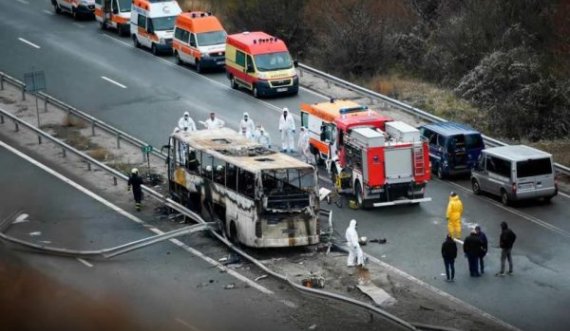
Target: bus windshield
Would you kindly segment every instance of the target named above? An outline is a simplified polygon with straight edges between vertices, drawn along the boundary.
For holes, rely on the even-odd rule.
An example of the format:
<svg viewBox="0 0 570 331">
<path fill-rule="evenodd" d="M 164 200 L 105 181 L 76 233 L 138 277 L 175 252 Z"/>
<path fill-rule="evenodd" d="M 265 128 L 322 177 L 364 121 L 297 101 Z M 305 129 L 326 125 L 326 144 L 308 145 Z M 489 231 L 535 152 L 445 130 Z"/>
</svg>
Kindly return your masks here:
<svg viewBox="0 0 570 331">
<path fill-rule="evenodd" d="M 207 46 L 220 44 L 224 44 L 226 40 L 226 32 L 222 30 L 223 31 L 216 31 L 201 33 L 197 34 L 197 42 L 198 46 Z"/>
<path fill-rule="evenodd" d="M 279 52 L 266 54 L 256 55 L 255 58 L 255 62 L 256 66 L 259 71 L 269 71 L 285 69 L 290 69 L 293 65 L 291 58 L 289 53 L 285 51 L 286 52 Z"/>
<path fill-rule="evenodd" d="M 154 18 L 150 19 L 150 22 L 155 31 L 158 31 L 173 30 L 176 17 L 177 16 L 167 16 L 169 17 L 164 17 Z"/>
<path fill-rule="evenodd" d="M 310 205 L 309 193 L 315 189 L 315 174 L 313 169 L 309 168 L 303 169 L 292 169 L 266 170 L 262 172 L 262 183 L 264 195 L 268 197 L 268 208 L 277 209 L 303 208 Z"/>
</svg>

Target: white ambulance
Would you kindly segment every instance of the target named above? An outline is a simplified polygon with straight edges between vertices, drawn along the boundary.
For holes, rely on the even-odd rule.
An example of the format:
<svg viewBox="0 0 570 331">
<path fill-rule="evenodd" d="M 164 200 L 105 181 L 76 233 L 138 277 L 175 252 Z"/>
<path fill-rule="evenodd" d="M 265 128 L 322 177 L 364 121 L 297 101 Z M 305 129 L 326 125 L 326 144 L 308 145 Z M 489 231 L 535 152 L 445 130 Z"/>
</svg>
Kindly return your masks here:
<svg viewBox="0 0 570 331">
<path fill-rule="evenodd" d="M 146 0 L 133 0 L 132 3 L 131 13 L 130 30 L 135 47 L 139 47 L 143 46 L 151 49 L 154 55 L 164 52 L 171 53 L 174 28 L 176 17 L 182 12 L 181 9 L 176 1 Z"/>
<path fill-rule="evenodd" d="M 51 2 L 54 7 L 56 13 L 60 14 L 63 12 L 67 12 L 71 14 L 75 18 L 73 19 L 78 19 L 82 16 L 90 17 L 93 18 L 95 11 L 95 0 L 51 0 Z"/>
<path fill-rule="evenodd" d="M 102 29 L 111 28 L 116 29 L 120 35 L 130 35 L 131 0 L 95 0 L 95 13 L 96 19 L 99 23 Z"/>
</svg>

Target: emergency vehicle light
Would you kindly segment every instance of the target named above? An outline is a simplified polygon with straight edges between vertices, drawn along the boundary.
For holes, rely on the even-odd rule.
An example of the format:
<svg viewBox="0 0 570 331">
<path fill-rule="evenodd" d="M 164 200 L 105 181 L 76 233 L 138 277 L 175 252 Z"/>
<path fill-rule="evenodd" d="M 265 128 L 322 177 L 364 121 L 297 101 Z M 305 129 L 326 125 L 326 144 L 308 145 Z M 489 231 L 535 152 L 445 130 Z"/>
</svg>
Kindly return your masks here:
<svg viewBox="0 0 570 331">
<path fill-rule="evenodd" d="M 357 106 L 359 107 L 342 108 L 338 111 L 342 115 L 353 113 L 357 113 L 362 112 L 368 110 L 368 107 L 366 106 Z"/>
</svg>

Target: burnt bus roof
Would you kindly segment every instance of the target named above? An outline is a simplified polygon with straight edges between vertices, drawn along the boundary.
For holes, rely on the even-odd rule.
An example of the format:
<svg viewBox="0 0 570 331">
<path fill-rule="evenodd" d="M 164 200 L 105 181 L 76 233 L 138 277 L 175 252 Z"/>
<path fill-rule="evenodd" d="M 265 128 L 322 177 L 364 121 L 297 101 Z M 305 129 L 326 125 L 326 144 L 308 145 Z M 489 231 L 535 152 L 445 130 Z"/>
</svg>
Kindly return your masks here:
<svg viewBox="0 0 570 331">
<path fill-rule="evenodd" d="M 205 151 L 218 159 L 223 160 L 236 166 L 249 171 L 258 172 L 264 170 L 270 170 L 300 168 L 312 169 L 312 166 L 286 154 L 270 150 L 257 143 L 250 140 L 231 129 L 226 128 L 206 130 L 207 129 L 190 132 L 179 132 L 172 135 L 177 139 L 189 145 L 192 149 Z"/>
</svg>

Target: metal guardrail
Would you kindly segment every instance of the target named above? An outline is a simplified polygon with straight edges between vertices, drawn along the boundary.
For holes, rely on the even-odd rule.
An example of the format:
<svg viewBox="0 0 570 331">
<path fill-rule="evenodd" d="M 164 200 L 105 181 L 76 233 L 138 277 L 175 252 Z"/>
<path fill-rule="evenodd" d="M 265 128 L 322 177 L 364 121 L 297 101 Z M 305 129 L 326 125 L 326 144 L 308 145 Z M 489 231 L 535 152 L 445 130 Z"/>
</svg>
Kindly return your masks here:
<svg viewBox="0 0 570 331">
<path fill-rule="evenodd" d="M 299 63 L 297 68 L 301 69 L 341 87 L 346 88 L 369 98 L 382 100 L 394 107 L 427 121 L 436 123 L 441 122 L 447 122 L 447 120 L 397 100 L 360 86 L 324 72 L 320 71 L 305 64 Z M 482 136 L 486 144 L 492 147 L 501 146 L 505 146 L 509 145 L 501 141 L 485 135 Z M 570 168 L 559 163 L 555 163 L 555 169 L 559 172 L 570 176 Z"/>
</svg>

